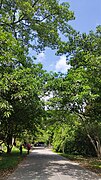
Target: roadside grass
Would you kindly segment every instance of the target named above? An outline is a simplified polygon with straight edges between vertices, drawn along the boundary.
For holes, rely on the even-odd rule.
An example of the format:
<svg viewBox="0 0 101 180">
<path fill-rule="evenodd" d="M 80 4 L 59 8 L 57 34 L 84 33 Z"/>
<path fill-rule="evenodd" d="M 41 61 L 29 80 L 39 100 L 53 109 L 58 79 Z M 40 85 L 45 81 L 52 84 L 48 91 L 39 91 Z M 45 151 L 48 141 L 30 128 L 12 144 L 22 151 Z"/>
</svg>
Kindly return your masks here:
<svg viewBox="0 0 101 180">
<path fill-rule="evenodd" d="M 27 154 L 25 149 L 23 149 L 23 152 L 21 156 L 20 153 L 20 152 L 18 148 L 15 147 L 11 150 L 13 151 L 9 154 L 5 153 L 0 154 L 0 176 L 4 177 L 8 175 L 14 171 L 14 170 L 21 161 L 25 158 Z"/>
<path fill-rule="evenodd" d="M 59 152 L 60 155 L 67 158 L 72 161 L 77 162 L 83 167 L 88 169 L 96 173 L 101 176 L 101 159 L 100 159 L 96 157 L 85 157 L 81 155 L 66 154 L 60 153 Z"/>
</svg>

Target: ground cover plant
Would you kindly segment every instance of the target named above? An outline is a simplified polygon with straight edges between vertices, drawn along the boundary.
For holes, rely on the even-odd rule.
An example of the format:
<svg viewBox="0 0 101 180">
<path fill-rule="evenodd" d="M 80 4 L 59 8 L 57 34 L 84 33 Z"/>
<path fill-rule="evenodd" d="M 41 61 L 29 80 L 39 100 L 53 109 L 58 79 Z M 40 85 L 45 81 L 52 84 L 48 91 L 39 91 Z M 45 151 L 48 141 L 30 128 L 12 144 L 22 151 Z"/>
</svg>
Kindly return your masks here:
<svg viewBox="0 0 101 180">
<path fill-rule="evenodd" d="M 10 175 L 17 167 L 20 162 L 26 157 L 27 153 L 26 149 L 23 149 L 23 152 L 21 156 L 20 153 L 19 148 L 15 148 L 15 146 L 12 150 L 12 152 L 8 154 L 6 153 L 4 153 L 0 154 L 0 178 L 4 179 L 4 178 L 9 176 L 7 175 Z"/>
</svg>

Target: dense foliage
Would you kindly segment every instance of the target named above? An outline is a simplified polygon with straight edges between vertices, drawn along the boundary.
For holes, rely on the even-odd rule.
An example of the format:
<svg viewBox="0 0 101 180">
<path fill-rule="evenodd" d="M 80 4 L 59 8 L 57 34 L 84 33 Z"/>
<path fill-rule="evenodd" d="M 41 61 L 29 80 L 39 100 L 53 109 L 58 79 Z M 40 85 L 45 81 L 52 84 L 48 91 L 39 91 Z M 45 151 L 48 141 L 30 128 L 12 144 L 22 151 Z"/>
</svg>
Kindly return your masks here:
<svg viewBox="0 0 101 180">
<path fill-rule="evenodd" d="M 70 36 L 70 43 L 65 49 L 67 48 L 67 57 L 69 60 L 70 65 L 71 63 L 71 68 L 67 73 L 66 75 L 58 75 L 58 78 L 54 76 L 54 81 L 52 78 L 52 82 L 49 83 L 49 85 L 48 90 L 50 87 L 50 91 L 54 94 L 52 98 L 50 98 L 49 108 L 56 112 L 56 116 L 58 113 L 58 117 L 60 120 L 61 116 L 61 111 L 62 113 L 62 117 L 63 117 L 61 122 L 63 121 L 67 123 L 71 121 L 72 123 L 72 118 L 69 116 L 76 116 L 76 120 L 80 125 L 80 127 L 78 126 L 78 131 L 76 132 L 76 126 L 74 129 L 75 138 L 76 145 L 79 144 L 80 148 L 77 147 L 76 148 L 76 151 L 81 152 L 83 151 L 78 149 L 82 148 L 82 144 L 79 143 L 80 139 L 82 139 L 83 145 L 83 150 L 85 155 L 85 151 L 89 154 L 94 154 L 98 156 L 98 158 L 101 154 L 101 144 L 100 146 L 101 138 L 101 121 L 100 123 L 101 115 L 100 107 L 101 101 L 101 90 L 100 92 L 101 84 L 101 59 L 100 55 L 101 35 L 101 26 L 97 27 L 96 32 L 90 32 L 87 36 L 86 34 L 82 34 L 82 35 L 78 33 L 74 34 L 74 37 Z M 86 151 L 87 148 L 87 144 L 91 144 L 89 146 L 93 147 L 91 152 Z M 68 52 L 69 48 L 71 50 L 70 53 L 71 51 L 70 57 Z M 63 140 L 60 134 L 60 137 L 61 141 Z M 71 137 L 73 136 L 71 130 Z M 60 133 L 61 134 L 61 129 L 60 127 Z M 72 146 L 72 151 L 74 151 Z M 66 137 L 68 136 L 65 133 Z M 80 134 L 76 133 L 80 132 Z M 59 144 L 61 144 L 60 142 L 59 140 Z M 67 144 L 67 148 L 68 150 L 68 146 Z M 56 117 L 55 115 L 54 118 Z M 80 131 L 79 128 L 81 129 Z"/>
<path fill-rule="evenodd" d="M 46 1 L 38 0 L 26 0 L 28 1 L 22 0 L 23 1 L 17 0 L 5 0 L 0 2 L 0 51 L 1 49 L 0 58 L 0 143 L 6 142 L 7 148 L 7 152 L 10 152 L 12 147 L 12 138 L 16 139 L 24 134 L 32 132 L 33 133 L 37 129 L 37 125 L 39 125 L 43 116 L 44 118 L 44 103 L 42 99 L 44 86 L 47 80 L 48 75 L 42 68 L 42 64 L 35 64 L 33 59 L 29 55 L 29 51 L 31 47 L 34 52 L 39 52 L 47 47 L 54 49 L 58 49 L 60 44 L 62 43 L 59 33 L 64 33 L 64 29 L 67 29 L 72 32 L 72 28 L 68 25 L 68 21 L 74 19 L 73 12 L 70 11 L 68 3 L 59 4 L 57 0 Z"/>
<path fill-rule="evenodd" d="M 99 157 L 101 156 L 101 91 L 101 26 L 96 27 L 96 32 L 91 31 L 88 35 L 85 33 L 81 34 L 73 29 L 67 22 L 74 19 L 74 13 L 69 10 L 69 3 L 64 3 L 60 4 L 57 0 L 35 0 L 21 0 L 4 0 L 0 2 L 0 51 L 1 49 L 0 58 L 0 143 L 6 142 L 7 147 L 7 151 L 10 152 L 12 147 L 12 138 L 26 138 L 26 136 L 32 136 L 33 141 L 37 139 L 44 141 L 48 144 L 53 146 L 56 151 L 61 151 L 67 153 L 77 153 L 85 155 L 95 155 Z M 41 64 L 36 64 L 33 58 L 29 57 L 29 53 L 30 49 L 37 53 L 45 49 L 47 47 L 57 50 L 57 54 L 65 54 L 67 58 L 67 62 L 71 65 L 71 67 L 66 74 L 57 73 L 48 73 L 44 71 Z M 67 37 L 67 41 L 63 42 L 60 33 Z"/>
</svg>

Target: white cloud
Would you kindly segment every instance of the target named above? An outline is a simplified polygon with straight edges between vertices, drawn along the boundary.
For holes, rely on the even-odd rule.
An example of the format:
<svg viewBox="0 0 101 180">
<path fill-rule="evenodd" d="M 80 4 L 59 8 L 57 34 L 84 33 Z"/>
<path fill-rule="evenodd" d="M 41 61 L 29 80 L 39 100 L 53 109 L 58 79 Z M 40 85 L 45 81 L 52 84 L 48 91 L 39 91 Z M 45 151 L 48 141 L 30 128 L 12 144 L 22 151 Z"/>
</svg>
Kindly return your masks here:
<svg viewBox="0 0 101 180">
<path fill-rule="evenodd" d="M 66 56 L 64 55 L 62 56 L 61 56 L 59 60 L 57 62 L 55 66 L 55 70 L 58 72 L 66 73 L 69 68 L 70 70 L 71 66 L 71 65 L 66 64 Z"/>
<path fill-rule="evenodd" d="M 41 62 L 45 59 L 45 53 L 43 52 L 42 52 L 37 55 L 37 59 L 40 63 Z"/>
</svg>

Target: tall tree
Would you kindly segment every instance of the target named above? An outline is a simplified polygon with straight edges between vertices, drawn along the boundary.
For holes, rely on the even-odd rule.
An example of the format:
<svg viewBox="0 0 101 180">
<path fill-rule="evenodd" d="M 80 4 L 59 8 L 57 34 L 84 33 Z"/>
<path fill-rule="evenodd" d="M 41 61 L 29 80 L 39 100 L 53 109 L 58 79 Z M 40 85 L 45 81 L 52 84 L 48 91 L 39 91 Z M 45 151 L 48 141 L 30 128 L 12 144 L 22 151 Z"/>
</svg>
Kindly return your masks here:
<svg viewBox="0 0 101 180">
<path fill-rule="evenodd" d="M 27 129 L 29 130 L 37 123 L 39 118 L 41 118 L 41 114 L 43 111 L 43 104 L 41 100 L 41 96 L 43 88 L 43 84 L 45 83 L 46 76 L 42 69 L 42 65 L 35 65 L 32 59 L 28 56 L 30 48 L 38 52 L 45 49 L 45 47 L 50 47 L 53 49 L 58 49 L 60 42 L 61 44 L 60 32 L 63 33 L 66 28 L 68 32 L 72 32 L 72 28 L 68 25 L 68 21 L 74 19 L 73 12 L 70 11 L 68 3 L 59 4 L 57 0 L 50 0 L 52 1 L 44 0 L 21 0 L 23 1 L 17 0 L 0 0 L 0 32 L 1 34 L 0 39 L 1 43 L 0 46 L 1 50 L 0 59 L 0 111 L 1 123 L 0 127 L 1 131 L 1 139 L 6 139 L 8 147 L 8 153 L 10 149 L 11 140 L 12 136 L 16 136 L 23 131 Z"/>
<path fill-rule="evenodd" d="M 41 100 L 42 90 L 44 82 L 45 77 L 44 76 L 44 72 L 41 68 L 40 66 L 36 65 L 36 67 L 30 68 L 24 68 L 24 67 L 16 69 L 16 70 L 9 74 L 7 73 L 4 74 L 2 80 L 1 78 L 0 89 L 1 89 L 0 94 L 1 99 L 0 106 L 0 111 L 1 123 L 0 127 L 1 131 L 0 133 L 3 137 L 3 141 L 7 143 L 8 147 L 8 153 L 9 151 L 10 143 L 12 146 L 12 137 L 16 137 L 20 136 L 20 134 L 26 130 L 32 132 L 33 132 L 40 121 L 42 117 L 44 110 L 44 105 L 42 101 Z"/>
<path fill-rule="evenodd" d="M 6 0 L 3 1 L 1 0 L 0 5 L 0 13 L 1 19 L 0 24 L 4 29 L 5 31 L 12 32 L 15 38 L 19 40 L 22 44 L 22 46 L 27 47 L 27 51 L 29 46 L 30 47 L 34 48 L 33 49 L 38 51 L 43 49 L 47 46 L 53 48 L 58 48 L 58 47 L 60 40 L 59 32 L 63 33 L 64 35 L 65 30 L 67 30 L 69 34 L 72 29 L 71 26 L 68 25 L 68 21 L 74 19 L 74 15 L 72 11 L 69 10 L 69 5 L 68 3 L 64 3 L 60 4 L 57 0 L 49 0 L 51 1 L 45 0 L 26 0 L 28 1 L 22 0 L 23 1 L 17 0 L 10 0 L 12 1 Z"/>
<path fill-rule="evenodd" d="M 101 76 L 101 60 L 100 56 L 101 52 L 100 53 L 101 39 L 101 27 L 99 26 L 96 31 L 95 33 L 90 31 L 89 35 L 76 33 L 73 38 L 72 36 L 69 37 L 70 41 L 70 45 L 68 44 L 65 48 L 64 54 L 65 53 L 67 48 L 67 58 L 69 54 L 68 55 L 69 49 L 71 54 L 70 54 L 69 58 L 71 66 L 71 68 L 68 73 L 66 77 L 61 79 L 61 82 L 60 80 L 56 81 L 61 83 L 57 85 L 57 88 L 55 98 L 57 95 L 59 102 L 55 102 L 55 107 L 57 107 L 60 109 L 64 109 L 70 112 L 71 113 L 76 114 L 78 115 L 78 119 L 82 124 L 82 125 L 85 129 L 85 133 L 86 131 L 87 135 L 95 149 L 96 153 L 98 157 L 101 156 L 101 144 L 100 131 L 101 125 L 100 121 L 101 117 L 100 105 L 101 99 L 101 94 L 100 90 L 101 86 L 100 80 Z"/>
</svg>

